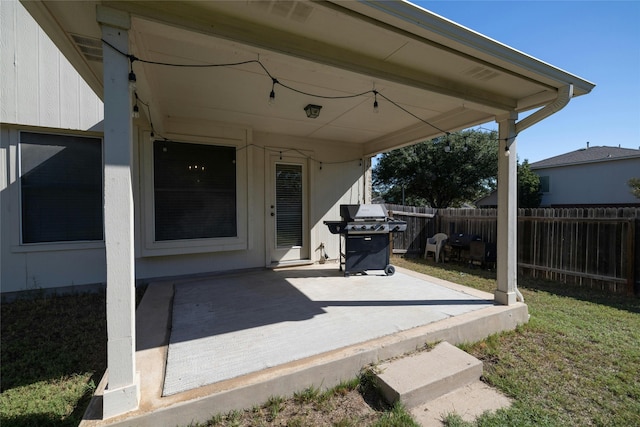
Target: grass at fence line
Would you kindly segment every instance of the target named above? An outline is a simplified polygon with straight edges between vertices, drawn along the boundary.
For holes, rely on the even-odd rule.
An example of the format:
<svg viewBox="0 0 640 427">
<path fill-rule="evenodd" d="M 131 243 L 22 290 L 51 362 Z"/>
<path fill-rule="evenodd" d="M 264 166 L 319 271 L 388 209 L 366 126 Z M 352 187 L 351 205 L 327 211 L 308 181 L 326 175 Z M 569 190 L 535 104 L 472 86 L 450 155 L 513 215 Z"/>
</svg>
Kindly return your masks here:
<svg viewBox="0 0 640 427">
<path fill-rule="evenodd" d="M 523 278 L 518 283 L 531 317 L 528 323 L 513 331 L 492 336 L 480 342 L 462 346 L 464 350 L 481 359 L 484 364 L 484 380 L 516 400 L 511 408 L 481 417 L 476 424 L 480 426 L 527 426 L 590 425 L 623 426 L 640 425 L 640 299 L 606 293 L 564 284 Z M 435 264 L 432 260 L 394 258 L 395 265 L 490 292 L 496 289 L 495 272 L 452 264 Z M 449 425 L 466 425 L 452 415 Z"/>
</svg>

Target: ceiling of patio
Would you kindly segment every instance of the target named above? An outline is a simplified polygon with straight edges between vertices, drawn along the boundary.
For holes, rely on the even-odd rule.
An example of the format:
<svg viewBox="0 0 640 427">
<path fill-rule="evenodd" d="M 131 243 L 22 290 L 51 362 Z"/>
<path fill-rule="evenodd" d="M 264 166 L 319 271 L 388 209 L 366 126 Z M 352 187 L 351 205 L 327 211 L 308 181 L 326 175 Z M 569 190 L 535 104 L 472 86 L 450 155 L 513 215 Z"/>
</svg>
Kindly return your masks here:
<svg viewBox="0 0 640 427">
<path fill-rule="evenodd" d="M 373 14 L 364 17 L 356 9 L 363 6 L 353 2 L 341 4 L 293 1 L 188 2 L 101 2 L 107 6 L 129 12 L 132 18 L 131 53 L 144 60 L 175 64 L 223 64 L 260 60 L 244 65 L 195 69 L 134 62 L 140 100 L 149 102 L 152 120 L 158 132 L 169 131 L 170 118 L 204 119 L 250 127 L 256 131 L 363 145 L 363 152 L 370 154 L 451 131 L 494 120 L 496 115 L 512 110 L 529 110 L 554 99 L 559 82 L 541 79 L 535 72 L 454 43 L 451 39 L 421 27 L 422 34 L 377 21 Z M 45 2 L 48 11 L 69 40 L 78 35 L 100 40 L 100 30 L 95 17 L 96 2 L 54 2 Z M 102 63 L 81 54 L 79 46 L 74 42 L 76 52 L 62 49 L 99 93 L 102 85 Z M 272 81 L 269 74 L 283 84 L 306 94 L 275 85 L 275 105 L 268 104 Z M 303 109 L 308 104 L 322 105 L 320 116 L 315 119 L 307 118 Z M 379 113 L 373 113 L 374 89 L 397 105 L 378 95 Z M 344 99 L 328 99 L 360 93 L 365 95 Z"/>
</svg>

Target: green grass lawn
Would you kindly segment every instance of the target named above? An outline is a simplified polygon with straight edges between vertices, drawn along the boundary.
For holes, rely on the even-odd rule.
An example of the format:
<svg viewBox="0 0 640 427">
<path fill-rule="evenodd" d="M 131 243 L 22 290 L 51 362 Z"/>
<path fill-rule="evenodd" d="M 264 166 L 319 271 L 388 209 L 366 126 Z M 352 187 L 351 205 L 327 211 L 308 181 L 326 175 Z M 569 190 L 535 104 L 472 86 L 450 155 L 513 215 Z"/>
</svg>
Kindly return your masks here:
<svg viewBox="0 0 640 427">
<path fill-rule="evenodd" d="M 513 407 L 477 419 L 478 426 L 640 426 L 640 300 L 555 283 L 523 279 L 518 283 L 532 316 L 529 323 L 512 332 L 505 333 L 462 347 L 484 362 L 484 380 L 514 399 Z M 105 368 L 106 341 L 105 302 L 103 293 L 19 301 L 2 305 L 1 340 L 0 355 L 1 361 L 0 426 L 76 426 L 81 418 L 91 395 Z M 394 258 L 393 264 L 457 283 L 491 292 L 495 289 L 495 273 L 479 269 L 470 269 L 453 264 L 435 264 L 429 261 Z M 452 415 L 446 419 L 449 426 L 466 426 L 459 417 Z M 407 425 L 411 422 L 403 414 L 387 425 Z M 250 422 L 270 426 L 268 413 L 259 423 L 254 410 Z M 300 396 L 287 399 L 288 404 L 296 404 Z M 307 425 L 304 420 L 296 418 L 298 425 Z"/>
<path fill-rule="evenodd" d="M 513 406 L 494 415 L 481 417 L 477 424 L 481 426 L 590 426 L 640 426 L 640 299 L 608 295 L 602 292 L 540 280 L 520 279 L 519 284 L 531 317 L 528 323 L 515 331 L 492 336 L 483 341 L 462 348 L 484 362 L 484 380 L 516 400 Z M 495 273 L 476 269 L 469 269 L 453 264 L 439 265 L 421 260 L 407 260 L 396 258 L 394 264 L 489 292 L 495 290 Z M 451 425 L 462 425 L 451 421 Z"/>
<path fill-rule="evenodd" d="M 23 300 L 1 305 L 1 339 L 0 352 L 1 364 L 0 423 L 1 427 L 12 426 L 77 426 L 81 419 L 92 394 L 106 367 L 106 330 L 104 294 L 87 294 L 61 297 L 41 297 L 31 300 Z"/>
</svg>

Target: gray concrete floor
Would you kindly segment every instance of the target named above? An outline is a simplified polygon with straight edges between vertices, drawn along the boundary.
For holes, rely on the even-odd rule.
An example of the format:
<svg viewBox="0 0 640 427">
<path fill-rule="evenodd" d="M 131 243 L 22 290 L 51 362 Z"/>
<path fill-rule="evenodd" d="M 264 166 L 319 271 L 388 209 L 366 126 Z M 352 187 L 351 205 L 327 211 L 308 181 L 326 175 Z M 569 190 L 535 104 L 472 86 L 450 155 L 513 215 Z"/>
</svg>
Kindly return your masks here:
<svg viewBox="0 0 640 427">
<path fill-rule="evenodd" d="M 476 341 L 496 332 L 514 328 L 528 319 L 526 305 L 518 303 L 509 307 L 494 305 L 493 295 L 402 269 L 392 276 L 363 275 L 345 278 L 334 263 L 282 269 L 266 270 L 150 284 L 137 313 L 137 363 L 141 380 L 141 402 L 139 411 L 107 421 L 100 421 L 99 396 L 107 381 L 106 374 L 85 417 L 84 425 L 183 425 L 193 421 L 203 421 L 217 413 L 255 406 L 275 395 L 289 395 L 310 386 L 329 388 L 341 381 L 354 378 L 363 366 L 412 351 L 429 342 L 446 340 L 453 344 Z"/>
<path fill-rule="evenodd" d="M 413 328 L 494 305 L 492 299 L 475 296 L 399 272 L 392 276 L 363 275 L 346 278 L 334 267 L 325 265 L 263 272 L 195 281 L 176 286 L 173 307 L 173 317 L 163 395 L 170 395 L 308 357 Z"/>
</svg>

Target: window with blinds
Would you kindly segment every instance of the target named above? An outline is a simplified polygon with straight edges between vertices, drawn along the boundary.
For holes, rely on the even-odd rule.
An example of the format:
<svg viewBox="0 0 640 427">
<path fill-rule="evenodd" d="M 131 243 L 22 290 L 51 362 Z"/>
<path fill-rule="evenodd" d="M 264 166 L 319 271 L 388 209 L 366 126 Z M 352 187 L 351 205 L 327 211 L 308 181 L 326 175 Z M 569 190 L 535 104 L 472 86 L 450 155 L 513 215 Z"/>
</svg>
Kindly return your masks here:
<svg viewBox="0 0 640 427">
<path fill-rule="evenodd" d="M 276 246 L 279 248 L 285 248 L 298 247 L 303 245 L 303 187 L 302 166 L 293 164 L 276 164 Z"/>
<path fill-rule="evenodd" d="M 230 147 L 191 143 L 181 143 L 169 141 L 155 141 L 153 148 L 155 241 L 233 237 L 237 236 L 236 191 L 236 147 Z"/>
<path fill-rule="evenodd" d="M 52 242 L 89 241 L 103 240 L 103 215 L 102 142 L 100 138 L 95 138 L 71 135 L 60 135 L 26 132 L 20 132 L 19 150 L 20 155 L 21 224 L 22 244 Z"/>
</svg>

